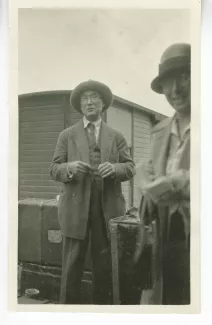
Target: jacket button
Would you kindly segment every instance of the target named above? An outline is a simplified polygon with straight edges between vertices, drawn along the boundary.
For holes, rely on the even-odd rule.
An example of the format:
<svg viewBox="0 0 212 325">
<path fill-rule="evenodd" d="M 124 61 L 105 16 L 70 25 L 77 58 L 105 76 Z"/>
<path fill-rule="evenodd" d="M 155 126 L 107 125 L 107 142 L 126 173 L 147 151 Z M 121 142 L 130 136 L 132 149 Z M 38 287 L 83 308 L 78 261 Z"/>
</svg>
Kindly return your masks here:
<svg viewBox="0 0 212 325">
<path fill-rule="evenodd" d="M 77 195 L 74 193 L 71 195 L 74 197 Z"/>
</svg>

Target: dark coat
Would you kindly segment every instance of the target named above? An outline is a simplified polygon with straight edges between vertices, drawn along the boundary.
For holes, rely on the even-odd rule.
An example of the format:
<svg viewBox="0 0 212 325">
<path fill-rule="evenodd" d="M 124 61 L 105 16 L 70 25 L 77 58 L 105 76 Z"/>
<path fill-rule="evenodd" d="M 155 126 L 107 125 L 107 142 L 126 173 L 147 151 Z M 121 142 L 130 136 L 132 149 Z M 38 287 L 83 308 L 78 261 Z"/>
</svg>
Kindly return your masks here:
<svg viewBox="0 0 212 325">
<path fill-rule="evenodd" d="M 144 231 L 145 233 L 144 225 L 151 226 L 153 238 L 151 237 L 153 243 L 152 250 L 152 292 L 148 297 L 148 304 L 162 304 L 163 290 L 163 274 L 162 270 L 163 260 L 163 256 L 166 240 L 168 238 L 167 227 L 166 229 L 168 214 L 168 208 L 156 205 L 149 199 L 146 196 L 143 200 L 143 205 L 141 209 L 141 227 L 142 225 L 140 249 L 140 254 L 144 246 Z M 173 118 L 167 118 L 155 126 L 152 131 L 152 141 L 150 159 L 156 178 L 165 175 L 166 165 L 168 154 L 169 144 L 171 132 L 171 127 Z M 190 139 L 186 145 L 182 154 L 179 169 L 190 170 Z M 190 200 L 189 195 L 185 202 L 186 206 L 186 217 L 187 219 L 184 226 L 189 229 L 184 229 L 187 234 L 190 230 Z M 183 248 L 187 250 L 188 246 Z M 138 256 L 139 252 L 135 252 Z"/>
<path fill-rule="evenodd" d="M 84 239 L 86 232 L 89 211 L 91 188 L 91 179 L 89 175 L 81 175 L 70 180 L 67 174 L 67 163 L 80 160 L 89 164 L 89 149 L 88 142 L 82 120 L 73 126 L 62 131 L 59 136 L 50 170 L 50 174 L 53 180 L 63 183 L 63 189 L 59 199 L 59 220 L 62 231 L 65 236 L 78 239 Z M 101 163 L 108 162 L 115 164 L 116 168 L 116 176 L 113 180 L 110 176 L 103 181 L 103 187 L 102 202 L 104 215 L 107 226 L 109 219 L 124 215 L 125 211 L 125 200 L 122 193 L 121 182 L 129 180 L 133 177 L 135 173 L 134 164 L 130 156 L 128 147 L 126 141 L 121 133 L 111 128 L 102 121 L 101 130 L 101 139 L 100 143 L 101 157 Z"/>
</svg>

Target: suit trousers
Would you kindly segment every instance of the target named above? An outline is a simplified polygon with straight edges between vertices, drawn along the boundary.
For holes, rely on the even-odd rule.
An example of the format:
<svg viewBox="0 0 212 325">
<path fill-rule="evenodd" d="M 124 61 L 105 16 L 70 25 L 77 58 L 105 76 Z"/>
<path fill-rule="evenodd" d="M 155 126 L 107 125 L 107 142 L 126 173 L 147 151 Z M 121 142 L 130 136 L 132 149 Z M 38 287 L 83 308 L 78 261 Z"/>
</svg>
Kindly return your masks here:
<svg viewBox="0 0 212 325">
<path fill-rule="evenodd" d="M 190 249 L 189 245 L 187 245 L 184 231 L 184 227 L 182 217 L 177 211 L 172 217 L 170 227 L 169 237 L 167 245 L 164 256 L 163 271 L 164 286 L 163 295 L 163 304 L 168 305 L 185 305 L 190 304 Z"/>
<path fill-rule="evenodd" d="M 80 240 L 72 238 L 66 237 L 63 238 L 62 274 L 61 283 L 60 304 L 81 304 L 81 283 L 84 267 L 86 253 L 88 248 L 89 240 L 91 244 L 92 270 L 92 304 L 106 305 L 112 303 L 112 273 L 110 249 L 109 240 L 107 235 L 106 226 L 103 213 L 102 204 L 102 195 L 101 182 L 97 179 L 93 179 L 91 189 L 91 194 L 89 216 L 86 236 L 84 240 Z"/>
</svg>

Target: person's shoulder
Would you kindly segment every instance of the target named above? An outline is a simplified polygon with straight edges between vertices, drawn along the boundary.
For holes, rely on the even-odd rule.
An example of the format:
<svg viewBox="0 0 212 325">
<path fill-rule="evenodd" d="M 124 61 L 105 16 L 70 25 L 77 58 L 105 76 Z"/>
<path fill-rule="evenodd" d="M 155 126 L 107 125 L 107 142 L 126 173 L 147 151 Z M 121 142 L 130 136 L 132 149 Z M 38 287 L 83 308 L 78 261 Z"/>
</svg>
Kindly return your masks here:
<svg viewBox="0 0 212 325">
<path fill-rule="evenodd" d="M 167 118 L 166 118 L 158 123 L 151 129 L 151 133 L 153 134 L 158 132 L 162 130 L 168 126 L 172 121 L 173 117 L 169 117 Z"/>
<path fill-rule="evenodd" d="M 118 130 L 112 127 L 102 120 L 101 124 L 102 122 L 102 127 L 106 128 L 108 133 L 115 134 L 120 134 L 122 133 Z"/>
<path fill-rule="evenodd" d="M 64 138 L 69 136 L 69 135 L 77 130 L 81 122 L 80 120 L 78 123 L 77 121 L 77 123 L 73 125 L 68 127 L 61 131 L 59 136 Z"/>
<path fill-rule="evenodd" d="M 124 138 L 124 137 L 123 133 L 116 129 L 111 127 L 107 124 L 106 124 L 109 131 L 109 132 L 115 136 L 120 139 Z"/>
<path fill-rule="evenodd" d="M 60 132 L 59 137 L 65 138 L 66 137 L 67 137 L 72 127 L 69 127 L 65 129 Z"/>
</svg>

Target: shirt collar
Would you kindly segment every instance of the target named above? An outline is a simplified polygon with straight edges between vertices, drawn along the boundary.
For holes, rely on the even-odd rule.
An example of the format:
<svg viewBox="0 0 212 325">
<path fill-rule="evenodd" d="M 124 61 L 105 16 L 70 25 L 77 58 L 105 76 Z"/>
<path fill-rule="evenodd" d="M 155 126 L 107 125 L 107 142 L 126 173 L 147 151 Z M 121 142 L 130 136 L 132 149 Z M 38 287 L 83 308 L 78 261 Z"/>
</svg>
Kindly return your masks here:
<svg viewBox="0 0 212 325">
<path fill-rule="evenodd" d="M 176 115 L 173 119 L 171 127 L 171 134 L 176 135 L 178 138 L 179 136 L 177 124 L 177 120 Z M 183 138 L 185 134 L 189 131 L 190 131 L 190 122 L 186 127 L 184 131 L 183 136 Z"/>
<path fill-rule="evenodd" d="M 102 120 L 100 116 L 99 119 L 91 123 L 93 123 L 95 127 L 95 128 L 100 127 L 101 122 Z M 84 115 L 83 118 L 83 123 L 85 129 L 91 121 L 89 121 Z"/>
</svg>

